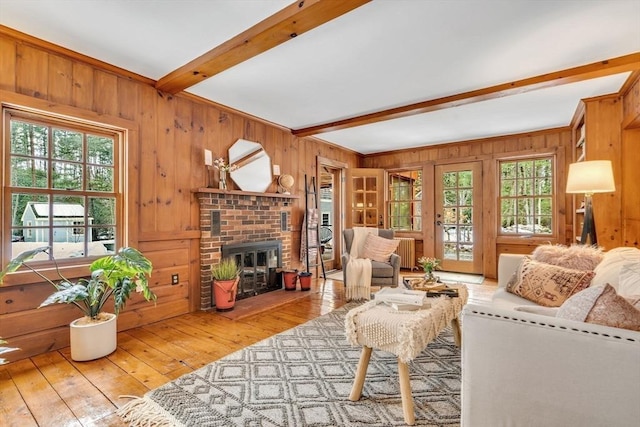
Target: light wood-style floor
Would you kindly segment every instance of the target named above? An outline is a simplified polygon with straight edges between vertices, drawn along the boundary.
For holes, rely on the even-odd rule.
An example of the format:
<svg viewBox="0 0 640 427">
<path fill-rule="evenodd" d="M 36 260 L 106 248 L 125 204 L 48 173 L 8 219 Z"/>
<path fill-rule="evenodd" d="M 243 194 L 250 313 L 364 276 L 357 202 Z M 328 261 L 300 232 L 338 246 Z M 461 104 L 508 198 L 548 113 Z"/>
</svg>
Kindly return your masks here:
<svg viewBox="0 0 640 427">
<path fill-rule="evenodd" d="M 142 327 L 119 333 L 117 350 L 107 357 L 92 362 L 75 362 L 71 360 L 69 348 L 54 351 L 0 367 L 0 425 L 21 427 L 36 426 L 124 426 L 115 411 L 129 400 L 122 396 L 141 396 L 149 391 L 246 346 L 327 313 L 345 304 L 344 288 L 341 282 L 319 280 L 307 297 L 290 302 L 275 309 L 234 320 L 229 319 L 213 312 L 198 312 L 177 317 Z M 485 281 L 484 285 L 468 285 L 470 292 L 469 302 L 484 302 L 489 300 L 495 289 L 495 282 Z"/>
</svg>

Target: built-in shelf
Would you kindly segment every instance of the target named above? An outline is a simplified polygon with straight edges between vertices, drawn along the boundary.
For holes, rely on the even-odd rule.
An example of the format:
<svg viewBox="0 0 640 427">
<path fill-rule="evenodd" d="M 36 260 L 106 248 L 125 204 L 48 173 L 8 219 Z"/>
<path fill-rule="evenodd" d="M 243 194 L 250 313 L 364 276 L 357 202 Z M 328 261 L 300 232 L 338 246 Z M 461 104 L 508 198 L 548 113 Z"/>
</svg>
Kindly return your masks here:
<svg viewBox="0 0 640 427">
<path fill-rule="evenodd" d="M 260 192 L 250 192 L 238 190 L 226 190 L 214 188 L 204 187 L 193 190 L 194 193 L 213 193 L 220 194 L 239 195 L 243 195 L 265 197 L 270 197 L 288 199 L 299 199 L 301 196 L 289 194 Z"/>
</svg>

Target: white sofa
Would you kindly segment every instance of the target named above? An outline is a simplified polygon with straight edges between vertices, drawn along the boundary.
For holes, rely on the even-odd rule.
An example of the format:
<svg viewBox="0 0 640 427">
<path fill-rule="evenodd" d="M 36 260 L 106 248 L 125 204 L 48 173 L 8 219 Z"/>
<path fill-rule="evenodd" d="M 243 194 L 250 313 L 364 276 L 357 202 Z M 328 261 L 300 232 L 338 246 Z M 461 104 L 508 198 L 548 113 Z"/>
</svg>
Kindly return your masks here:
<svg viewBox="0 0 640 427">
<path fill-rule="evenodd" d="M 556 309 L 541 308 L 534 303 L 507 292 L 504 287 L 522 259 L 522 255 L 501 255 L 499 261 L 498 288 L 490 305 L 467 304 L 462 311 L 462 356 L 461 423 L 463 427 L 538 426 L 543 427 L 640 426 L 640 332 L 563 319 L 554 317 Z M 519 306 L 533 307 L 541 314 L 515 310 Z"/>
</svg>

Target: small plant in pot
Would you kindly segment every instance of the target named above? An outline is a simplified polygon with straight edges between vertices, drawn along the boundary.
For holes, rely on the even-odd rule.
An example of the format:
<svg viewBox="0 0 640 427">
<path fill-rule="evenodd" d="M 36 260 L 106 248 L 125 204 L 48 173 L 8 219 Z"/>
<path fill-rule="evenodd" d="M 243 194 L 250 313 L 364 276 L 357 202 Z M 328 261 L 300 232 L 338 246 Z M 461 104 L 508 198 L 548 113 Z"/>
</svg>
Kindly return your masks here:
<svg viewBox="0 0 640 427">
<path fill-rule="evenodd" d="M 301 272 L 299 273 L 300 287 L 301 291 L 309 291 L 311 288 L 311 283 L 312 273 L 310 272 Z"/>
<path fill-rule="evenodd" d="M 234 307 L 238 284 L 239 280 L 240 270 L 236 262 L 233 258 L 224 258 L 217 264 L 211 266 L 211 272 L 213 279 L 213 287 L 216 311 L 231 311 Z"/>
<path fill-rule="evenodd" d="M 6 274 L 15 271 L 23 265 L 54 287 L 56 291 L 40 304 L 40 308 L 56 303 L 72 304 L 83 312 L 84 317 L 71 322 L 71 355 L 73 360 L 82 361 L 97 359 L 113 352 L 117 346 L 117 335 L 116 318 L 134 291 L 140 293 L 147 301 L 156 300 L 156 295 L 148 288 L 148 279 L 152 270 L 152 263 L 137 250 L 130 247 L 121 248 L 116 254 L 103 257 L 96 260 L 89 266 L 90 276 L 72 281 L 63 276 L 54 260 L 56 271 L 60 280 L 53 281 L 26 263 L 39 253 L 48 253 L 51 247 L 45 246 L 21 253 L 8 264 L 0 274 L 0 284 Z M 105 304 L 113 298 L 114 313 L 107 313 L 103 311 Z"/>
</svg>

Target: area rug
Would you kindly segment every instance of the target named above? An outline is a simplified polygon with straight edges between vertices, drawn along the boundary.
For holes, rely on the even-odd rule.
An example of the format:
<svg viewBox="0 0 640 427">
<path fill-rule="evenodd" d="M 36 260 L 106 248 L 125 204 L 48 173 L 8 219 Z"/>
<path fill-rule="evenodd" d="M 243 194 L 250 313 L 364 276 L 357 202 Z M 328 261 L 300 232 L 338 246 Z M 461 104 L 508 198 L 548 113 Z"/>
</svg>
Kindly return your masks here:
<svg viewBox="0 0 640 427">
<path fill-rule="evenodd" d="M 361 399 L 354 403 L 348 399 L 361 351 L 360 347 L 353 347 L 345 340 L 344 319 L 346 312 L 357 305 L 351 304 L 236 352 L 189 374 L 185 375 L 126 404 L 118 412 L 130 426 L 249 426 L 253 427 L 300 426 L 405 426 L 398 381 L 397 360 L 391 353 L 374 351 L 371 358 Z M 458 426 L 460 414 L 460 351 L 454 344 L 451 330 L 449 327 L 415 359 L 409 365 L 417 425 L 432 426 Z"/>
</svg>

